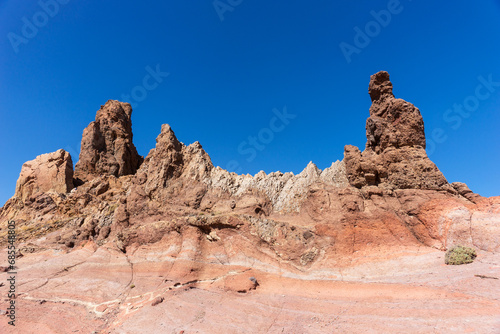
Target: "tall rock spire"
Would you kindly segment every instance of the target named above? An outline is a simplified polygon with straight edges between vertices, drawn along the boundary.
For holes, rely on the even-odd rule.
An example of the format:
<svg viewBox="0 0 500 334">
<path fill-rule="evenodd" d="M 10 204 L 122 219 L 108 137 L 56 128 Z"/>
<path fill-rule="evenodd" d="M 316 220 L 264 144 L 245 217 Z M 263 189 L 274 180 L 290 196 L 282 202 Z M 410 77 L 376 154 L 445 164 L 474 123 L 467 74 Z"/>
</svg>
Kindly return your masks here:
<svg viewBox="0 0 500 334">
<path fill-rule="evenodd" d="M 419 109 L 412 104 L 401 99 L 396 99 L 392 92 L 393 85 L 389 79 L 389 73 L 382 71 L 371 76 L 369 86 L 369 92 L 372 102 L 369 112 L 371 116 L 367 119 L 366 128 L 367 139 L 366 148 L 371 149 L 379 154 L 389 147 L 398 148 L 407 146 L 414 147 L 421 147 L 425 149 L 426 144 L 425 140 L 424 123 L 421 115 Z"/>
<path fill-rule="evenodd" d="M 120 176 L 132 174 L 136 172 L 143 160 L 143 158 L 138 154 L 133 142 L 131 115 L 132 111 L 130 104 L 113 100 L 109 100 L 97 112 L 95 121 L 91 122 L 84 131 L 82 138 L 80 156 L 79 160 L 75 166 L 75 177 L 85 182 L 99 175 L 109 175 Z"/>
<path fill-rule="evenodd" d="M 356 147 L 349 145 L 345 147 L 344 154 L 347 174 L 350 184 L 359 188 L 369 185 L 378 185 L 392 189 L 444 189 L 454 192 L 443 175 L 436 166 L 427 156 L 425 149 L 426 144 L 423 120 L 419 110 L 412 104 L 401 99 L 396 99 L 392 93 L 393 86 L 386 71 L 381 71 L 371 76 L 368 90 L 372 103 L 369 111 L 370 115 L 366 123 L 366 133 L 367 139 L 366 148 L 363 153 Z"/>
</svg>

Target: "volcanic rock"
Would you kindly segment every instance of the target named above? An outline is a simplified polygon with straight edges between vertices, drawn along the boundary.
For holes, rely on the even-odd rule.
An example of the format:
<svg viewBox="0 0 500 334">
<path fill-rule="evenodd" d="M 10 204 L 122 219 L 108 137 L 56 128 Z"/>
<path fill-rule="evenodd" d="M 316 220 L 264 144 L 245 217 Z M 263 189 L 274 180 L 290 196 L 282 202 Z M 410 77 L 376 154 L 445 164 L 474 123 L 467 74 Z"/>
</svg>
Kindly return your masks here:
<svg viewBox="0 0 500 334">
<path fill-rule="evenodd" d="M 393 86 L 389 78 L 389 73 L 382 71 L 371 76 L 368 91 L 372 101 L 372 104 L 369 110 L 371 116 L 367 119 L 366 128 L 366 133 L 367 139 L 366 148 L 370 148 L 376 153 L 380 153 L 389 147 L 399 148 L 407 146 L 425 148 L 426 144 L 424 130 L 424 123 L 419 110 L 413 105 L 401 99 L 396 99 L 393 94 L 392 90 Z"/>
<path fill-rule="evenodd" d="M 61 149 L 55 152 L 38 156 L 34 159 L 23 164 L 19 178 L 16 185 L 15 197 L 20 198 L 23 202 L 27 199 L 46 192 L 68 193 L 73 187 L 73 164 L 70 154 Z"/>
<path fill-rule="evenodd" d="M 454 182 L 450 184 L 460 195 L 475 203 L 476 203 L 481 200 L 481 196 L 472 192 L 466 184 L 461 182 Z"/>
<path fill-rule="evenodd" d="M 206 185 L 199 181 L 208 177 L 213 166 L 209 156 L 198 142 L 187 146 L 180 142 L 171 128 L 167 123 L 161 126 L 161 132 L 156 140 L 156 147 L 150 151 L 134 177 L 126 205 L 123 209 L 124 215 L 132 215 L 135 221 L 139 221 L 144 216 L 154 216 L 159 220 L 168 204 L 187 204 L 191 207 L 198 208 L 207 190 Z"/>
<path fill-rule="evenodd" d="M 112 100 L 109 101 L 97 111 L 95 121 L 91 122 L 84 131 L 82 136 L 80 156 L 75 168 L 75 177 L 80 180 L 85 182 L 100 175 L 112 175 L 117 177 L 125 175 L 134 174 L 137 170 L 142 162 L 142 157 L 138 154 L 133 142 L 131 115 L 132 111 L 130 104 Z"/>
<path fill-rule="evenodd" d="M 156 297 L 151 304 L 151 306 L 155 306 L 163 302 L 164 300 L 164 298 L 162 297 Z"/>
<path fill-rule="evenodd" d="M 369 87 L 369 92 L 372 102 L 370 109 L 370 115 L 366 123 L 366 131 L 367 141 L 365 150 L 362 152 L 356 147 L 349 145 L 345 147 L 344 156 L 348 177 L 350 184 L 358 188 L 372 185 L 378 185 L 383 188 L 394 189 L 441 189 L 456 193 L 436 166 L 427 156 L 425 150 L 426 144 L 423 120 L 419 110 L 412 104 L 400 99 L 396 99 L 392 92 L 393 86 L 386 71 L 381 71 L 371 76 Z"/>
<path fill-rule="evenodd" d="M 179 142 L 170 126 L 167 123 L 161 126 L 161 132 L 156 140 L 156 148 L 150 151 L 143 164 L 137 173 L 134 183 L 142 186 L 145 193 L 149 196 L 154 192 L 169 185 L 169 180 L 177 178 L 182 174 L 185 161 L 184 153 L 185 149 L 185 145 Z"/>
</svg>

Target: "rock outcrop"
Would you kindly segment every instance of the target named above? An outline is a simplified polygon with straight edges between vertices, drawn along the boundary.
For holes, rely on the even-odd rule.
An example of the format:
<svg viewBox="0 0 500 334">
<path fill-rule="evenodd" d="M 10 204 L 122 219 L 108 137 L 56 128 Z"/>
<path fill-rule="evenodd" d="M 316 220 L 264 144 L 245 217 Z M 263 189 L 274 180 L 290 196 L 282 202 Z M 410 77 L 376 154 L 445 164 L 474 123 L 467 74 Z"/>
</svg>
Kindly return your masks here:
<svg viewBox="0 0 500 334">
<path fill-rule="evenodd" d="M 366 126 L 366 133 L 367 139 L 366 148 L 371 150 L 378 154 L 390 147 L 395 148 L 412 147 L 425 149 L 426 143 L 423 120 L 419 110 L 413 105 L 401 99 L 396 99 L 392 92 L 393 86 L 390 80 L 389 73 L 382 71 L 371 76 L 368 90 L 372 103 L 369 111 L 371 116 L 367 119 Z"/>
<path fill-rule="evenodd" d="M 117 177 L 125 175 L 135 174 L 143 159 L 138 153 L 132 141 L 133 138 L 131 117 L 132 111 L 130 104 L 113 100 L 109 100 L 97 112 L 95 120 L 89 124 L 83 133 L 79 160 L 75 167 L 75 177 L 80 180 L 85 182 L 101 175 L 112 175 Z"/>
<path fill-rule="evenodd" d="M 361 152 L 358 148 L 350 145 L 346 146 L 344 152 L 344 159 L 350 184 L 358 188 L 376 185 L 390 190 L 397 189 L 422 189 L 445 190 L 455 193 L 454 189 L 449 185 L 445 177 L 428 157 L 425 151 L 426 143 L 423 120 L 419 110 L 412 104 L 400 99 L 395 98 L 392 91 L 393 87 L 387 72 L 381 71 L 371 76 L 369 87 L 369 92 L 372 102 L 370 109 L 370 115 L 366 123 L 366 131 L 367 141 L 365 150 Z"/>
<path fill-rule="evenodd" d="M 262 171 L 253 176 L 249 175 L 238 175 L 234 173 L 230 173 L 218 167 L 212 170 L 211 177 L 204 181 L 212 188 L 219 189 L 225 192 L 229 193 L 232 197 L 237 198 L 247 193 L 253 189 L 263 193 L 268 200 L 270 205 L 271 211 L 282 212 L 298 212 L 302 203 L 306 198 L 310 187 L 315 183 L 320 183 L 340 188 L 345 188 L 348 184 L 345 172 L 345 166 L 343 161 L 337 161 L 327 168 L 321 171 L 312 161 L 307 165 L 302 172 L 296 175 L 290 172 L 285 173 L 279 172 L 274 172 L 267 174 Z"/>
<path fill-rule="evenodd" d="M 187 146 L 180 142 L 171 128 L 168 124 L 163 124 L 159 135 L 156 139 L 156 147 L 150 151 L 136 174 L 133 178 L 130 193 L 123 205 L 119 208 L 119 212 L 127 213 L 122 217 L 131 217 L 131 222 L 139 222 L 143 219 L 148 219 L 152 217 L 159 219 L 165 215 L 171 205 L 184 205 L 198 209 L 202 199 L 207 191 L 207 187 L 201 181 L 209 176 L 213 166 L 209 156 L 198 142 Z M 128 218 L 122 222 L 128 224 Z"/>
<path fill-rule="evenodd" d="M 70 154 L 62 149 L 55 152 L 39 155 L 34 159 L 23 164 L 19 178 L 16 185 L 16 190 L 14 196 L 24 201 L 39 194 L 48 192 L 67 193 L 73 188 L 73 164 Z"/>
<path fill-rule="evenodd" d="M 161 126 L 161 132 L 156 141 L 156 148 L 151 150 L 138 172 L 134 180 L 135 184 L 142 186 L 145 194 L 150 197 L 159 190 L 170 187 L 170 181 L 179 178 L 184 173 L 190 178 L 198 181 L 207 176 L 213 166 L 209 157 L 198 142 L 192 144 L 187 147 L 178 140 L 168 123 Z"/>
<path fill-rule="evenodd" d="M 498 295 L 492 295 L 493 283 L 475 283 L 473 273 L 494 277 L 499 261 L 493 252 L 500 252 L 500 197 L 484 198 L 474 193 L 463 183 L 449 183 L 426 155 L 424 125 L 419 109 L 393 96 L 388 73 L 380 72 L 371 77 L 369 88 L 372 104 L 366 126 L 367 142 L 364 152 L 353 146 L 345 146 L 344 159 L 321 171 L 312 161 L 299 174 L 261 171 L 255 175 L 237 175 L 215 166 L 199 142 L 185 145 L 178 139 L 169 125 L 163 125 L 154 147 L 142 162 L 132 143 L 130 104 L 108 101 L 84 132 L 76 176 L 84 182 L 73 189 L 71 156 L 62 150 L 39 157 L 23 166 L 15 196 L 0 209 L 0 245 L 5 245 L 8 220 L 15 221 L 18 247 L 25 255 L 19 261 L 20 292 L 17 299 L 24 313 L 20 326 L 27 332 L 36 327 L 39 333 L 77 331 L 116 333 L 134 333 L 168 328 L 172 331 L 233 332 L 245 327 L 250 332 L 364 332 L 368 326 L 378 326 L 384 333 L 388 323 L 395 332 L 435 331 L 438 322 L 446 330 L 465 317 L 468 323 L 481 323 L 485 333 L 498 323 Z M 444 250 L 455 245 L 474 246 L 485 261 L 462 272 L 460 278 L 441 265 Z M 52 324 L 68 318 L 80 321 L 61 331 L 53 330 Z M 482 332 L 465 326 L 457 326 L 459 332 Z M 0 251 L 0 266 L 5 266 L 7 251 Z M 394 313 L 394 309 L 410 309 L 412 314 Z M 8 307 L 0 299 L 0 309 Z M 344 313 L 348 314 L 344 321 L 338 321 Z M 312 310 L 321 316 L 310 317 Z"/>
<path fill-rule="evenodd" d="M 475 203 L 480 201 L 481 200 L 481 196 L 472 192 L 466 184 L 461 182 L 455 182 L 450 185 L 458 192 L 459 196 L 460 195 Z"/>
<path fill-rule="evenodd" d="M 3 208 L 0 219 L 20 217 L 28 224 L 42 225 L 50 221 L 50 230 L 67 221 L 68 231 L 61 235 L 63 243 L 75 244 L 94 237 L 100 244 L 112 240 L 123 252 L 133 243 L 145 244 L 159 240 L 165 232 L 157 223 L 175 220 L 168 229 L 185 225 L 196 226 L 209 234 L 209 240 L 217 240 L 217 234 L 211 226 L 227 226 L 222 221 L 233 215 L 243 222 L 239 226 L 250 224 L 258 235 L 272 233 L 263 240 L 275 249 L 282 248 L 291 253 L 298 251 L 294 261 L 317 246 L 297 244 L 291 239 L 275 243 L 275 234 L 294 235 L 274 227 L 286 222 L 293 223 L 298 216 L 305 222 L 315 222 L 316 236 L 321 239 L 336 235 L 335 256 L 343 256 L 366 244 L 391 244 L 398 240 L 393 234 L 387 235 L 386 226 L 392 231 L 399 230 L 409 244 L 423 244 L 444 250 L 454 240 L 480 240 L 479 236 L 471 236 L 477 229 L 465 228 L 470 219 L 463 220 L 463 233 L 459 239 L 436 232 L 437 223 L 429 212 L 429 203 L 443 203 L 459 213 L 474 210 L 465 205 L 481 205 L 481 210 L 492 206 L 461 183 L 449 185 L 442 174 L 426 155 L 424 126 L 420 111 L 411 104 L 394 97 L 388 72 L 379 72 L 371 77 L 369 88 L 372 104 L 366 126 L 367 142 L 364 152 L 353 146 L 345 146 L 345 158 L 322 171 L 312 162 L 299 174 L 275 172 L 267 174 L 262 171 L 253 176 L 230 173 L 213 165 L 209 156 L 198 142 L 187 146 L 180 142 L 169 125 L 162 125 L 156 144 L 143 162 L 132 143 L 131 108 L 129 104 L 110 100 L 97 112 L 96 119 L 84 131 L 80 160 L 76 166 L 76 178 L 86 182 L 66 196 L 54 196 L 49 191 L 66 193 L 73 188 L 70 154 L 58 150 L 56 158 L 38 158 L 34 168 L 29 162 L 23 168 L 16 192 L 16 198 L 27 199 L 35 193 L 44 194 L 24 206 L 11 199 Z M 350 240 L 354 226 L 363 226 L 371 231 L 362 238 L 358 236 L 354 245 Z M 156 227 L 146 231 L 145 226 L 151 223 Z M 495 243 L 487 249 L 497 249 L 500 245 Z M 438 211 L 431 205 L 431 212 Z M 85 219 L 73 220 L 75 216 Z"/>
</svg>

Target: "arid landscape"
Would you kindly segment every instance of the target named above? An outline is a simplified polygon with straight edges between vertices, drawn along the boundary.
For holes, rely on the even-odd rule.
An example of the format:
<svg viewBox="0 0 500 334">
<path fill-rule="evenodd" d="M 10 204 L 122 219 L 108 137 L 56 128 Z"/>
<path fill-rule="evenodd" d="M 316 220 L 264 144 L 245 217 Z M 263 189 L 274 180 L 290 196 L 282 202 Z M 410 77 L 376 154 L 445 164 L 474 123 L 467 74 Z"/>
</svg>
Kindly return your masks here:
<svg viewBox="0 0 500 334">
<path fill-rule="evenodd" d="M 199 142 L 186 145 L 178 140 L 170 125 L 161 125 L 155 147 L 143 158 L 133 144 L 131 104 L 109 99 L 83 132 L 79 159 L 74 167 L 71 155 L 63 149 L 42 155 L 22 165 L 14 196 L 0 209 L 0 282 L 1 333 L 184 333 L 500 333 L 500 196 L 486 198 L 472 192 L 465 183 L 450 183 L 427 155 L 424 121 L 417 106 L 393 96 L 393 86 L 386 71 L 371 75 L 368 92 L 372 102 L 366 123 L 366 147 L 345 146 L 343 159 L 320 171 L 312 161 L 299 174 L 276 172 L 242 176 L 215 166 Z M 476 249 L 478 258 L 468 265 L 445 265 L 445 252 L 458 244 Z M 9 326 L 9 278 L 15 270 L 15 326 Z M 16 265 L 9 268 L 8 244 L 11 229 L 15 231 Z"/>
</svg>

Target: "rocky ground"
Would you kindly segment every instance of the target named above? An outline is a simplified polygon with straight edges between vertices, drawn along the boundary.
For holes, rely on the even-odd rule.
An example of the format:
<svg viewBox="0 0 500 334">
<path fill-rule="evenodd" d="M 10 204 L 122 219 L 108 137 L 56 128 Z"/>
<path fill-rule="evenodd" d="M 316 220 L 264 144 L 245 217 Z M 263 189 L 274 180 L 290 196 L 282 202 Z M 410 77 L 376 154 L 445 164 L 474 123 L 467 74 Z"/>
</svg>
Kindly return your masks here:
<svg viewBox="0 0 500 334">
<path fill-rule="evenodd" d="M 110 100 L 97 112 L 96 119 L 83 132 L 81 153 L 74 172 L 71 156 L 62 150 L 40 156 L 23 165 L 14 196 L 0 210 L 0 265 L 7 264 L 8 221 L 16 222 L 18 256 L 16 329 L 8 325 L 8 316 L 0 324 L 1 333 L 284 333 L 500 333 L 500 197 L 484 198 L 474 193 L 464 183 L 449 183 L 425 152 L 424 124 L 418 108 L 394 96 L 387 71 L 372 75 L 368 90 L 373 103 L 367 123 L 367 143 L 364 151 L 346 145 L 344 159 L 321 171 L 311 162 L 301 174 L 282 173 L 239 175 L 215 167 L 199 142 L 183 145 L 168 125 L 163 125 L 155 146 L 144 159 L 138 155 L 132 140 L 131 105 Z M 479 255 L 472 265 L 445 266 L 444 251 L 458 244 L 475 248 Z M 2 285 L 0 308 L 4 313 L 8 305 L 8 285 Z M 4 282 L 9 274 L 0 273 Z"/>
<path fill-rule="evenodd" d="M 98 247 L 92 241 L 72 252 L 49 250 L 41 251 L 19 259 L 19 308 L 16 332 L 4 320 L 0 325 L 2 333 L 183 333 L 316 333 L 498 333 L 500 328 L 500 262 L 498 256 L 483 251 L 473 264 L 458 266 L 445 266 L 442 252 L 426 248 L 407 250 L 407 254 L 393 255 L 391 251 L 384 252 L 387 259 L 334 269 L 297 272 L 269 264 L 269 256 L 263 254 L 250 258 L 234 250 L 241 245 L 231 245 L 236 237 L 230 233 L 221 235 L 228 243 L 224 251 L 208 241 L 202 241 L 206 253 L 195 251 L 190 239 L 173 244 L 166 241 L 139 247 L 126 255 L 114 248 Z M 1 274 L 3 282 L 7 274 Z"/>
</svg>

